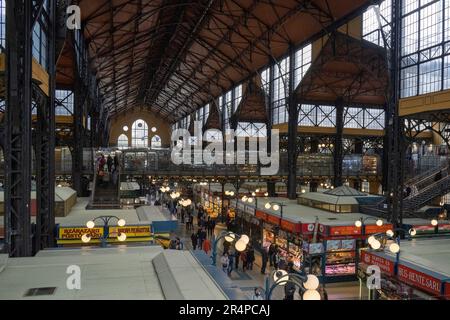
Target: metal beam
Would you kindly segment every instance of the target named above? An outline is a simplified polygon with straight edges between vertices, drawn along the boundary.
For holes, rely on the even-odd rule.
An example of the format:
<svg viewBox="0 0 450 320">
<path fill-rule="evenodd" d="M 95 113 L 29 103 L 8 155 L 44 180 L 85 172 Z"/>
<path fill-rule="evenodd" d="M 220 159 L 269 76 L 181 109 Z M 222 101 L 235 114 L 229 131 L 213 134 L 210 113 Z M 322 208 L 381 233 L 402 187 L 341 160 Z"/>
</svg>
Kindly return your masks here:
<svg viewBox="0 0 450 320">
<path fill-rule="evenodd" d="M 5 211 L 5 244 L 10 256 L 15 257 L 32 256 L 30 209 L 31 195 L 31 161 L 32 157 L 31 142 L 31 100 L 32 58 L 31 47 L 32 41 L 31 37 L 32 23 L 32 1 L 26 0 L 6 0 L 6 37 L 7 59 L 7 97 L 6 101 L 5 146 L 5 195 L 4 199 Z"/>
</svg>

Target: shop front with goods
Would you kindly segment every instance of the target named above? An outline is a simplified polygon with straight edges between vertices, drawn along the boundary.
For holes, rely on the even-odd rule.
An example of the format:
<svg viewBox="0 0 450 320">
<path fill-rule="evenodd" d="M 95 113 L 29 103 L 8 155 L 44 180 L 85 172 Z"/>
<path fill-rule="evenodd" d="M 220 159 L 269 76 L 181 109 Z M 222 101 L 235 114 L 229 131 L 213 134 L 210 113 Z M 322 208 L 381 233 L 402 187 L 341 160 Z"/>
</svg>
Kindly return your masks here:
<svg viewBox="0 0 450 320">
<path fill-rule="evenodd" d="M 360 262 L 358 266 L 358 275 L 362 286 L 367 287 L 366 283 L 371 283 L 375 286 L 370 290 L 369 295 L 370 299 L 391 300 L 421 300 L 450 299 L 450 285 L 449 278 L 444 275 L 428 269 L 424 266 L 402 260 L 396 261 L 395 257 L 387 255 L 379 251 L 362 250 L 360 256 Z M 374 278 L 373 272 L 374 267 L 380 269 L 380 281 L 378 286 L 373 280 Z"/>
</svg>

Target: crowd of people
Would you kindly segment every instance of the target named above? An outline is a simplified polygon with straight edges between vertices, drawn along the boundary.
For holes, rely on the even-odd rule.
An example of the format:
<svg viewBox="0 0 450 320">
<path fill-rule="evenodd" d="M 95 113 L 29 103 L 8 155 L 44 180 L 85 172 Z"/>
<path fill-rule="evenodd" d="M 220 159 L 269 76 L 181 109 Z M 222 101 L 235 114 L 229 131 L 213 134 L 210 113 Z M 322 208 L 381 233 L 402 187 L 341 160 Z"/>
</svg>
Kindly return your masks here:
<svg viewBox="0 0 450 320">
<path fill-rule="evenodd" d="M 104 185 L 108 183 L 112 180 L 113 184 L 116 185 L 118 180 L 119 168 L 119 160 L 117 155 L 115 155 L 112 158 L 111 155 L 105 156 L 104 154 L 100 154 L 100 155 L 96 160 L 96 170 L 100 185 Z"/>
</svg>

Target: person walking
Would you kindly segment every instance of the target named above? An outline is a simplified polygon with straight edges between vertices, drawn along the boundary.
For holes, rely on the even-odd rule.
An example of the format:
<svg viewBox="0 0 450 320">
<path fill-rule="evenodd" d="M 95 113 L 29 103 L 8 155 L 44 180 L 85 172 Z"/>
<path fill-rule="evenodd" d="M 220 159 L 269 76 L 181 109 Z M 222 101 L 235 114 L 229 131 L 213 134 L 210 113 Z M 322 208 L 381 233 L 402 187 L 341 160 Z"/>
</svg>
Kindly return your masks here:
<svg viewBox="0 0 450 320">
<path fill-rule="evenodd" d="M 279 267 L 280 257 L 280 253 L 279 255 L 278 248 L 274 255 L 273 265 L 275 269 L 278 269 Z"/>
<path fill-rule="evenodd" d="M 199 247 L 202 248 L 203 242 L 206 238 L 206 231 L 203 229 L 199 229 L 198 235 L 199 241 Z"/>
<path fill-rule="evenodd" d="M 211 249 L 211 243 L 209 239 L 205 239 L 203 242 L 203 251 L 208 255 Z"/>
<path fill-rule="evenodd" d="M 240 258 L 242 262 L 242 268 L 243 272 L 245 272 L 247 268 L 247 254 L 246 250 L 245 250 L 241 252 L 240 257 Z"/>
<path fill-rule="evenodd" d="M 238 270 L 239 266 L 239 261 L 240 255 L 241 253 L 239 251 L 235 250 L 235 269 Z"/>
<path fill-rule="evenodd" d="M 111 156 L 109 155 L 108 155 L 106 163 L 107 165 L 108 172 L 112 173 L 110 172 L 112 172 L 113 160 Z"/>
<path fill-rule="evenodd" d="M 233 270 L 234 260 L 235 255 L 233 251 L 232 249 L 228 256 L 229 260 L 227 272 L 228 276 L 231 276 L 232 270 Z"/>
<path fill-rule="evenodd" d="M 265 274 L 268 261 L 268 252 L 266 248 L 263 248 L 261 254 L 262 252 L 262 261 L 261 270 L 261 274 Z"/>
<path fill-rule="evenodd" d="M 191 235 L 191 239 L 193 250 L 196 250 L 197 245 L 198 241 L 198 236 L 197 234 L 193 232 Z"/>
<path fill-rule="evenodd" d="M 274 264 L 273 264 L 275 252 L 275 246 L 272 242 L 269 246 L 268 253 L 269 257 L 269 261 L 270 267 L 273 267 Z"/>
<path fill-rule="evenodd" d="M 228 273 L 229 260 L 228 255 L 226 252 L 224 252 L 221 258 L 222 270 L 226 273 Z"/>
<path fill-rule="evenodd" d="M 294 300 L 294 296 L 296 289 L 295 284 L 290 281 L 286 283 L 284 287 L 285 291 L 285 296 L 284 300 Z"/>
<path fill-rule="evenodd" d="M 255 287 L 254 290 L 252 297 L 252 300 L 264 300 L 263 295 L 262 297 L 261 290 L 257 287 Z"/>
<path fill-rule="evenodd" d="M 255 260 L 255 253 L 253 247 L 250 245 L 247 251 L 247 269 L 249 270 L 253 270 L 253 264 Z"/>
</svg>

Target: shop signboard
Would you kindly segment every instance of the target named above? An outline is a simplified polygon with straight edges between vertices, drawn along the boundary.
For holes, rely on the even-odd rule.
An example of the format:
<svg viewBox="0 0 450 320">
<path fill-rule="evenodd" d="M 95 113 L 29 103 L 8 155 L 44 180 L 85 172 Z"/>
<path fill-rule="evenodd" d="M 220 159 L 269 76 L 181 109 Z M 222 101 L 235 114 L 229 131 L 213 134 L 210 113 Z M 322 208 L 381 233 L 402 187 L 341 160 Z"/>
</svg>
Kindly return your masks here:
<svg viewBox="0 0 450 320">
<path fill-rule="evenodd" d="M 267 214 L 261 211 L 257 210 L 256 209 L 255 216 L 258 218 L 264 221 L 268 220 L 267 219 Z"/>
<path fill-rule="evenodd" d="M 398 277 L 403 281 L 408 284 L 424 290 L 437 295 L 441 295 L 441 281 L 431 276 L 419 271 L 410 268 L 400 264 L 398 267 Z"/>
<path fill-rule="evenodd" d="M 109 238 L 113 238 L 117 237 L 120 233 L 125 233 L 127 237 L 127 238 L 138 237 L 150 237 L 151 235 L 151 229 L 150 225 L 145 226 L 143 225 L 141 226 L 128 226 L 120 227 L 112 226 L 114 227 L 109 227 Z"/>
<path fill-rule="evenodd" d="M 439 232 L 446 232 L 444 233 L 450 232 L 450 224 L 439 224 Z"/>
<path fill-rule="evenodd" d="M 320 254 L 324 252 L 323 243 L 310 243 L 309 246 L 309 251 L 308 249 L 309 254 Z"/>
<path fill-rule="evenodd" d="M 255 207 L 251 206 L 246 206 L 245 209 L 245 213 L 249 214 L 250 215 L 255 215 Z"/>
<path fill-rule="evenodd" d="M 82 236 L 85 234 L 89 235 L 92 239 L 98 239 L 102 237 L 103 237 L 104 232 L 103 231 L 103 227 L 96 227 L 92 228 L 82 227 L 60 227 L 58 233 L 60 241 L 61 240 L 81 240 Z"/>
<path fill-rule="evenodd" d="M 281 228 L 285 230 L 290 232 L 295 233 L 301 232 L 301 225 L 300 223 L 296 223 L 282 219 L 281 222 Z"/>
<path fill-rule="evenodd" d="M 327 250 L 328 251 L 336 251 L 341 249 L 341 240 L 327 240 L 326 244 Z"/>
<path fill-rule="evenodd" d="M 384 233 L 389 230 L 391 230 L 393 229 L 393 225 L 391 224 L 384 224 L 381 226 L 377 226 L 376 224 L 374 225 L 365 225 L 365 234 L 368 235 L 378 233 Z"/>
<path fill-rule="evenodd" d="M 355 248 L 356 243 L 355 239 L 346 239 L 341 241 L 341 246 L 342 250 L 354 250 Z"/>
<path fill-rule="evenodd" d="M 365 250 L 361 251 L 361 257 L 360 262 L 365 263 L 367 265 L 376 265 L 380 267 L 381 271 L 391 275 L 394 274 L 394 262 L 385 258 L 379 256 L 369 252 Z"/>
<path fill-rule="evenodd" d="M 329 235 L 332 236 L 354 235 L 358 235 L 361 234 L 361 228 L 359 228 L 355 226 L 330 226 L 329 229 Z"/>
<path fill-rule="evenodd" d="M 315 223 L 304 223 L 302 224 L 301 225 L 301 230 L 303 234 L 313 233 L 315 228 Z"/>
<path fill-rule="evenodd" d="M 271 223 L 272 224 L 279 225 L 280 223 L 280 217 L 271 215 L 268 214 L 267 217 L 267 222 Z"/>
</svg>

